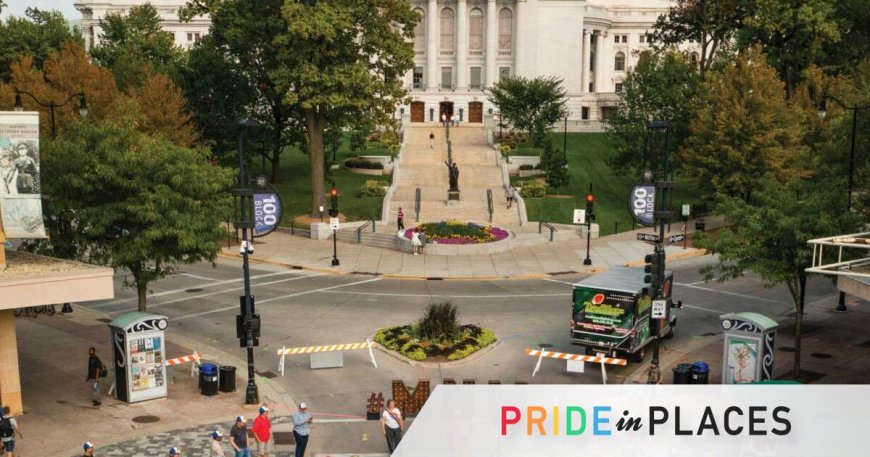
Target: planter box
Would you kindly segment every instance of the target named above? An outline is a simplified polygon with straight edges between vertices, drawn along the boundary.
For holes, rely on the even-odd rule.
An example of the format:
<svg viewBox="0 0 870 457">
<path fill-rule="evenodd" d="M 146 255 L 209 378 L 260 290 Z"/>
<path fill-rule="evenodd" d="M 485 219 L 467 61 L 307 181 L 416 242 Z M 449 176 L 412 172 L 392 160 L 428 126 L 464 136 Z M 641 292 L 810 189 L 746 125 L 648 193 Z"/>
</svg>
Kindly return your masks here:
<svg viewBox="0 0 870 457">
<path fill-rule="evenodd" d="M 344 167 L 348 170 L 354 173 L 361 174 L 377 176 L 382 176 L 386 174 L 386 170 L 376 169 L 366 169 L 362 168 Z"/>
<path fill-rule="evenodd" d="M 518 170 L 518 176 L 521 177 L 528 177 L 533 176 L 544 175 L 546 174 L 545 170 Z"/>
<path fill-rule="evenodd" d="M 392 160 L 390 156 L 372 155 L 363 155 L 359 157 L 362 161 L 363 160 L 374 162 L 378 162 L 383 164 L 386 166 L 392 163 Z"/>
<path fill-rule="evenodd" d="M 538 165 L 542 159 L 538 156 L 524 156 L 516 155 L 509 157 L 509 164 L 518 166 L 526 164 L 534 165 Z"/>
<path fill-rule="evenodd" d="M 424 251 L 424 255 L 458 256 L 465 255 L 479 255 L 506 252 L 516 247 L 516 239 L 514 233 L 509 231 L 508 237 L 502 240 L 484 243 L 464 244 L 439 244 L 431 242 L 425 244 Z M 403 232 L 397 232 L 397 243 L 399 250 L 406 252 L 412 252 L 411 240 L 403 236 Z"/>
</svg>

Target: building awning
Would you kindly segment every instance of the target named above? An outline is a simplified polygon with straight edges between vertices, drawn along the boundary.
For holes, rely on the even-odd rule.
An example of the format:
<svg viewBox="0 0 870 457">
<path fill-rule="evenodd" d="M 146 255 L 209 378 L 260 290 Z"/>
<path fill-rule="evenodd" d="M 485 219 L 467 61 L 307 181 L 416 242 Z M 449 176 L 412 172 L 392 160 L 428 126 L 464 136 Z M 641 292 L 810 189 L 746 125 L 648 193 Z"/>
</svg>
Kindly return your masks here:
<svg viewBox="0 0 870 457">
<path fill-rule="evenodd" d="M 21 252 L 7 251 L 7 268 L 0 271 L 0 310 L 43 305 L 109 299 L 114 298 L 113 269 L 88 264 Z"/>
</svg>

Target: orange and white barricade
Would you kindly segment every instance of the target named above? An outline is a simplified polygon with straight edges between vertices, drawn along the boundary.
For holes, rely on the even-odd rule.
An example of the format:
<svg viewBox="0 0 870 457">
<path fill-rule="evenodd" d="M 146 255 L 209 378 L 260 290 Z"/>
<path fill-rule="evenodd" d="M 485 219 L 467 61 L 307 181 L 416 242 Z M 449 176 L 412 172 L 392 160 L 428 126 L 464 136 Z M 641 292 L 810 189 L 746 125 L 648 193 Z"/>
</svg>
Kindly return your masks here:
<svg viewBox="0 0 870 457">
<path fill-rule="evenodd" d="M 540 369 L 541 363 L 543 358 L 553 358 L 567 361 L 568 365 L 569 371 L 582 371 L 582 363 L 599 363 L 601 367 L 603 383 L 606 384 L 607 379 L 605 365 L 613 365 L 624 366 L 628 364 L 626 359 L 606 357 L 600 354 L 594 356 L 555 352 L 543 350 L 524 349 L 527 355 L 539 357 L 532 374 L 533 378 Z M 571 362 L 580 363 L 579 370 L 571 370 Z"/>
<path fill-rule="evenodd" d="M 191 368 L 191 377 L 195 377 L 196 371 L 199 367 L 201 358 L 203 353 L 195 352 L 193 354 L 176 358 L 166 360 L 165 363 L 166 367 L 188 363 L 192 363 Z"/>
<path fill-rule="evenodd" d="M 364 343 L 351 343 L 327 345 L 289 348 L 283 347 L 276 353 L 281 357 L 279 363 L 279 371 L 283 377 L 285 369 L 285 357 L 290 355 L 314 354 L 332 352 L 342 352 L 352 350 L 358 350 L 367 349 L 369 354 L 372 365 L 377 369 L 377 365 L 372 348 L 373 348 L 375 343 L 368 339 Z"/>
</svg>

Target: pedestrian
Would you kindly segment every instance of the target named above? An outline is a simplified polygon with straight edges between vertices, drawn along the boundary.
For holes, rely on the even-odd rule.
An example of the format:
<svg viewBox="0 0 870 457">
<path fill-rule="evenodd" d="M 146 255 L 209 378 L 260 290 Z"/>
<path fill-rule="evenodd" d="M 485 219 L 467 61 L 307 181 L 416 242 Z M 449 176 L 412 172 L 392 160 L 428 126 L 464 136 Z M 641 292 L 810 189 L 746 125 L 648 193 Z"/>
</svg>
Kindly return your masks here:
<svg viewBox="0 0 870 457">
<path fill-rule="evenodd" d="M 382 413 L 381 421 L 382 431 L 386 438 L 390 454 L 394 452 L 402 437 L 402 433 L 404 428 L 404 422 L 400 411 L 392 398 L 387 401 L 386 407 Z"/>
<path fill-rule="evenodd" d="M 405 226 L 404 225 L 404 214 L 401 206 L 400 208 L 399 206 L 397 216 L 397 220 L 398 230 L 404 230 Z"/>
<path fill-rule="evenodd" d="M 507 185 L 505 189 L 507 204 L 507 209 L 511 209 L 514 198 L 514 192 L 511 186 Z"/>
<path fill-rule="evenodd" d="M 443 113 L 442 112 L 441 117 L 442 126 L 446 128 L 447 126 L 447 118 L 445 113 Z"/>
<path fill-rule="evenodd" d="M 250 451 L 248 447 L 248 431 L 246 427 L 246 419 L 241 415 L 237 416 L 235 424 L 230 433 L 230 443 L 234 451 L 234 457 L 251 457 Z"/>
<path fill-rule="evenodd" d="M 412 239 L 411 239 L 413 251 L 413 255 L 418 255 L 422 250 L 422 242 L 420 238 L 420 233 L 415 230 L 412 235 Z"/>
<path fill-rule="evenodd" d="M 84 451 L 82 457 L 93 457 L 94 455 L 94 444 L 91 442 L 85 442 L 83 446 Z"/>
<path fill-rule="evenodd" d="M 255 441 L 257 449 L 257 455 L 260 457 L 268 457 L 270 451 L 273 447 L 271 443 L 272 436 L 271 431 L 271 422 L 269 416 L 270 409 L 265 405 L 260 407 L 258 417 L 253 421 L 252 431 Z"/>
<path fill-rule="evenodd" d="M 168 453 L 169 457 L 175 457 L 180 456 L 182 455 L 180 450 L 178 448 L 174 447 L 173 447 L 169 449 Z"/>
<path fill-rule="evenodd" d="M 296 442 L 295 457 L 303 457 L 306 449 L 310 433 L 310 426 L 313 422 L 313 417 L 307 411 L 308 405 L 303 402 L 298 405 L 298 411 L 293 416 L 293 425 L 294 423 L 293 434 Z"/>
<path fill-rule="evenodd" d="M 649 368 L 648 375 L 647 384 L 661 384 L 662 380 L 662 375 L 657 363 L 651 363 Z"/>
<path fill-rule="evenodd" d="M 23 439 L 23 436 L 16 420 L 16 419 L 10 416 L 10 408 L 7 406 L 0 411 L 0 437 L 6 457 L 14 457 L 15 439 L 15 434 L 17 433 L 19 437 Z"/>
<path fill-rule="evenodd" d="M 89 387 L 92 391 L 92 400 L 93 406 L 97 406 L 101 405 L 101 389 L 99 380 L 107 375 L 107 370 L 105 366 L 97 355 L 94 347 L 89 347 L 89 355 L 87 375 L 86 381 Z"/>
<path fill-rule="evenodd" d="M 430 149 L 434 149 L 434 147 L 435 135 L 433 131 L 430 131 L 429 139 L 430 141 Z"/>
<path fill-rule="evenodd" d="M 212 439 L 210 448 L 209 457 L 225 457 L 224 450 L 222 446 L 222 442 L 223 434 L 218 430 L 214 430 L 211 435 Z"/>
</svg>

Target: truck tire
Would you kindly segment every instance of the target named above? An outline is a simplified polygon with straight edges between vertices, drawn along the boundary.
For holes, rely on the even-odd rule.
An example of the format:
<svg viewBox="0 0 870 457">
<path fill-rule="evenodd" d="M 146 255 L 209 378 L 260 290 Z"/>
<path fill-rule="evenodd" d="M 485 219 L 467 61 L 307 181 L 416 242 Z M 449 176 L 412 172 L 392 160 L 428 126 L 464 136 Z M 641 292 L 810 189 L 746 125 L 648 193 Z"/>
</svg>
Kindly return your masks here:
<svg viewBox="0 0 870 457">
<path fill-rule="evenodd" d="M 629 362 L 636 363 L 642 363 L 645 358 L 645 346 L 632 353 L 626 353 L 626 358 Z"/>
</svg>

